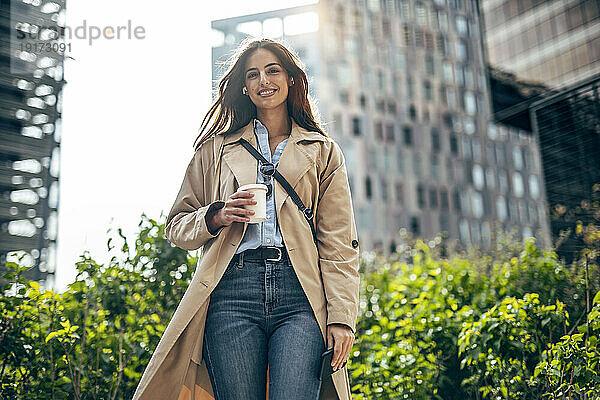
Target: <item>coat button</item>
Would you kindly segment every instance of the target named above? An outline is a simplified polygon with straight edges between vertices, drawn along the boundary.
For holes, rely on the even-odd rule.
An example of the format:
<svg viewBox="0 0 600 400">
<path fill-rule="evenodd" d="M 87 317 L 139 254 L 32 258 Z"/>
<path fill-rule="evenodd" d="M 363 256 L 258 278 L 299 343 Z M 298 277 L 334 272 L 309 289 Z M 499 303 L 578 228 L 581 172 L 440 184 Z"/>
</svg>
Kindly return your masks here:
<svg viewBox="0 0 600 400">
<path fill-rule="evenodd" d="M 357 248 L 359 243 L 358 242 L 356 239 L 354 240 L 352 240 L 352 246 L 353 248 Z"/>
</svg>

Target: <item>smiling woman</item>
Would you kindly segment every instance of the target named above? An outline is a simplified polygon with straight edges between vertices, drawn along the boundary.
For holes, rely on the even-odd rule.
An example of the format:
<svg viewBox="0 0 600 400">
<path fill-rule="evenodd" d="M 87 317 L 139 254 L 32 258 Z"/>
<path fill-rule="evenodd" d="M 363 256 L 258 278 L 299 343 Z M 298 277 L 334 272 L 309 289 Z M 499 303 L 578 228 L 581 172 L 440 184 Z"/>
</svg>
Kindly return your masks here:
<svg viewBox="0 0 600 400">
<path fill-rule="evenodd" d="M 219 86 L 218 98 L 204 117 L 195 154 L 189 164 L 179 193 L 167 217 L 164 235 L 170 242 L 185 250 L 204 248 L 193 278 L 139 383 L 133 400 L 183 400 L 286 399 L 351 400 L 347 362 L 353 344 L 359 298 L 358 241 L 345 160 L 339 145 L 325 134 L 313 116 L 307 77 L 299 58 L 279 42 L 268 39 L 250 40 L 241 44 Z M 266 219 L 251 223 L 257 201 L 248 186 L 267 186 L 267 195 L 260 200 Z M 265 164 L 275 169 L 297 193 L 288 192 L 265 171 Z M 296 199 L 315 214 L 307 221 Z M 322 355 L 331 348 L 334 355 L 322 369 Z M 248 150 L 256 150 L 268 163 L 260 165 Z"/>
</svg>

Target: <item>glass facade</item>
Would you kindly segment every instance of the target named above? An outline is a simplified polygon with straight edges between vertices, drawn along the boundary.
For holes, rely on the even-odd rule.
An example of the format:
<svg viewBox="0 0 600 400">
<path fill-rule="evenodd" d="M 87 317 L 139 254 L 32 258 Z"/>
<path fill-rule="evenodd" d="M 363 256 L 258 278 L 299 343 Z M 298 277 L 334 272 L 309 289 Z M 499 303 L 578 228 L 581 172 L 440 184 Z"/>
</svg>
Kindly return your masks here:
<svg viewBox="0 0 600 400">
<path fill-rule="evenodd" d="M 347 155 L 347 167 L 352 179 L 352 193 L 362 250 L 389 250 L 399 243 L 398 232 L 404 230 L 413 235 L 429 238 L 443 230 L 460 245 L 492 246 L 498 224 L 508 216 L 508 203 L 515 201 L 512 154 L 515 144 L 535 156 L 537 152 L 536 142 L 528 136 L 492 122 L 488 102 L 488 91 L 478 8 L 473 1 L 458 2 L 409 0 L 387 1 L 381 0 L 359 1 L 325 0 L 313 5 L 213 21 L 213 29 L 236 35 L 232 28 L 238 23 L 284 17 L 296 13 L 313 11 L 319 15 L 319 31 L 286 37 L 285 18 L 282 39 L 295 50 L 304 49 L 303 62 L 314 66 L 311 91 L 318 100 L 319 113 L 327 131 Z M 521 196 L 536 205 L 544 200 L 541 189 L 537 199 L 528 198 L 524 186 L 536 186 L 528 180 L 530 175 L 540 176 L 539 165 L 525 171 L 521 165 L 517 191 Z M 213 48 L 213 62 L 223 61 L 231 47 Z M 544 243 L 547 226 L 543 221 L 533 228 L 542 232 L 539 242 Z M 518 219 L 500 226 L 518 228 L 522 234 L 524 227 Z M 214 69 L 213 82 L 218 82 L 220 72 Z"/>
<path fill-rule="evenodd" d="M 599 0 L 558 1 L 510 0 L 506 1 L 484 0 L 482 3 L 488 58 L 491 64 L 516 74 L 519 79 L 539 82 L 552 87 L 562 87 L 585 79 L 600 73 L 600 4 Z"/>
</svg>

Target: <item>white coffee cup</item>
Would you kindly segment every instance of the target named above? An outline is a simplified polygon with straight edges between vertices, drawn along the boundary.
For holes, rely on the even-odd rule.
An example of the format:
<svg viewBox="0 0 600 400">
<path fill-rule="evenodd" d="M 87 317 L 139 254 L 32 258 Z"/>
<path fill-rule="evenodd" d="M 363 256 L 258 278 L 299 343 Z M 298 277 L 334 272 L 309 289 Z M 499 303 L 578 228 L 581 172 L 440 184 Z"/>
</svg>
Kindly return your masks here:
<svg viewBox="0 0 600 400">
<path fill-rule="evenodd" d="M 238 190 L 244 190 L 249 192 L 254 193 L 253 199 L 258 203 L 254 204 L 248 204 L 242 206 L 245 208 L 256 212 L 252 215 L 247 215 L 250 219 L 249 223 L 258 223 L 266 220 L 266 200 L 267 186 L 264 184 L 247 184 L 247 185 L 240 186 Z"/>
</svg>

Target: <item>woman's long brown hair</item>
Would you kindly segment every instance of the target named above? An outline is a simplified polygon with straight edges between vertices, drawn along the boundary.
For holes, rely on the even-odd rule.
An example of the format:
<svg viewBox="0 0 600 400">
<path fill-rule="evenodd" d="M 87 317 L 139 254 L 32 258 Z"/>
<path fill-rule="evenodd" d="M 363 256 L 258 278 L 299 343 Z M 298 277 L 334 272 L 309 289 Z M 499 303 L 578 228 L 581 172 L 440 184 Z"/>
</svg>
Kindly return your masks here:
<svg viewBox="0 0 600 400">
<path fill-rule="evenodd" d="M 255 50 L 259 48 L 266 49 L 274 53 L 289 76 L 294 78 L 294 84 L 289 87 L 287 102 L 288 113 L 298 125 L 308 130 L 326 135 L 313 115 L 312 100 L 308 92 L 308 82 L 302 61 L 282 44 L 274 40 L 263 38 L 258 40 L 247 38 L 242 42 L 228 62 L 230 66 L 218 84 L 218 97 L 204 117 L 201 126 L 199 135 L 194 142 L 196 150 L 200 147 L 202 143 L 212 135 L 222 132 L 228 133 L 236 131 L 250 122 L 257 114 L 256 106 L 252 102 L 248 96 L 242 94 L 245 78 L 244 69 L 247 57 Z"/>
</svg>

